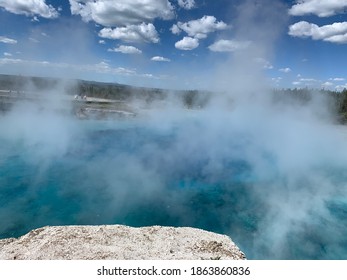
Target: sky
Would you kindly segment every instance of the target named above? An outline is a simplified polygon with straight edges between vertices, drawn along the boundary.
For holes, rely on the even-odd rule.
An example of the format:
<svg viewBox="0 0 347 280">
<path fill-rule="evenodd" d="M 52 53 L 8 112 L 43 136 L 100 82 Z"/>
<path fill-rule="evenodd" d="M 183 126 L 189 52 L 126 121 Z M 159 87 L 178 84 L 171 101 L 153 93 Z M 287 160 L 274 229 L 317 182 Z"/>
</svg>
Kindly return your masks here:
<svg viewBox="0 0 347 280">
<path fill-rule="evenodd" d="M 347 87 L 347 0 L 193 0 L 0 0 L 0 73 L 79 79 L 172 89 L 204 89 L 227 88 L 235 83 L 256 83 L 261 80 L 276 88 L 321 88 L 339 91 Z"/>
</svg>

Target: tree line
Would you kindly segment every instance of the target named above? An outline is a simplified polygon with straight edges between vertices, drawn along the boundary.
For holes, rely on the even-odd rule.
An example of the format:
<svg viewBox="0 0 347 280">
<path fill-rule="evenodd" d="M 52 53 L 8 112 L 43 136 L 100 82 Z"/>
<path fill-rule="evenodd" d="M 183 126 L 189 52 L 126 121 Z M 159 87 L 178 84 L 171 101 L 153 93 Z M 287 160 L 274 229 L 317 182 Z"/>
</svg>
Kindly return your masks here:
<svg viewBox="0 0 347 280">
<path fill-rule="evenodd" d="M 171 96 L 175 96 L 186 108 L 202 108 L 206 106 L 215 93 L 206 91 L 190 90 L 182 90 L 172 91 L 156 88 L 151 88 L 137 87 L 115 83 L 108 83 L 80 80 L 65 80 L 54 78 L 33 77 L 10 75 L 0 75 L 0 90 L 9 90 L 14 92 L 31 91 L 46 93 L 54 89 L 61 90 L 70 95 L 75 95 L 117 100 L 126 101 L 126 102 L 138 99 L 148 103 L 164 100 Z M 318 97 L 324 98 L 321 106 L 327 106 L 336 113 L 338 120 L 343 123 L 347 123 L 347 88 L 340 92 L 323 89 L 319 90 L 314 90 L 307 88 L 295 88 L 293 89 L 274 89 L 272 92 L 272 99 L 274 103 L 278 103 L 282 102 L 305 105 L 311 102 Z"/>
</svg>

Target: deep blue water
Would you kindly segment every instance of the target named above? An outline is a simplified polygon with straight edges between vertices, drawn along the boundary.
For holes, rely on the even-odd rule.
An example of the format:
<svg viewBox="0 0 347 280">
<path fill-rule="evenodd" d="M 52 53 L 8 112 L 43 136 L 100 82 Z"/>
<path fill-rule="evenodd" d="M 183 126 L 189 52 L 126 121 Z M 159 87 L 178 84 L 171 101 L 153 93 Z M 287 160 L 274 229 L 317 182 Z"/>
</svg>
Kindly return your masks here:
<svg viewBox="0 0 347 280">
<path fill-rule="evenodd" d="M 347 174 L 343 168 L 324 166 L 314 166 L 313 176 L 295 174 L 295 183 L 276 166 L 276 153 L 254 146 L 254 141 L 245 134 L 235 132 L 225 135 L 225 139 L 220 135 L 205 142 L 207 135 L 197 125 L 190 127 L 172 126 L 169 130 L 125 121 L 113 126 L 95 123 L 89 126 L 85 121 L 78 124 L 84 128 L 74 134 L 64 147 L 55 150 L 56 142 L 27 141 L 26 137 L 0 137 L 0 238 L 17 237 L 35 228 L 48 225 L 64 225 L 123 224 L 133 226 L 164 225 L 171 226 L 191 226 L 226 234 L 234 240 L 250 259 L 347 259 L 347 203 L 343 195 Z M 317 190 L 310 185 L 325 183 L 333 186 L 328 193 Z M 325 181 L 312 179 L 318 173 Z M 259 171 L 259 166 L 266 168 L 265 175 Z M 311 202 L 325 194 L 317 203 Z M 274 198 L 281 198 L 278 205 Z M 246 153 L 252 149 L 252 157 Z M 252 158 L 258 150 L 256 160 Z M 261 165 L 255 165 L 260 160 Z"/>
</svg>

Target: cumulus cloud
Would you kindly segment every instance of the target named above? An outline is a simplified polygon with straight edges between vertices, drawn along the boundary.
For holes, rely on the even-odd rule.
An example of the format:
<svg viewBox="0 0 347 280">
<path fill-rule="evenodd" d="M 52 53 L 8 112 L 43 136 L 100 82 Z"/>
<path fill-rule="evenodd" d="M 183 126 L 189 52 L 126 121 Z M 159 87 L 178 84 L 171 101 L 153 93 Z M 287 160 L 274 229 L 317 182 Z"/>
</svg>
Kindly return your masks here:
<svg viewBox="0 0 347 280">
<path fill-rule="evenodd" d="M 145 0 L 147 1 L 139 0 L 69 0 L 71 12 L 74 15 L 80 15 L 84 21 L 93 21 L 104 26 L 110 27 L 131 25 L 135 25 L 144 22 L 152 22 L 154 19 L 159 18 L 166 20 L 172 19 L 174 16 L 174 8 L 168 0 Z"/>
<path fill-rule="evenodd" d="M 343 33 L 345 34 L 341 34 L 329 37 L 323 40 L 328 41 L 332 43 L 337 43 L 339 44 L 344 43 L 342 44 L 347 43 L 347 33 Z"/>
<path fill-rule="evenodd" d="M 0 36 L 0 41 L 1 43 L 10 44 L 17 44 L 17 40 L 9 38 L 2 36 Z"/>
<path fill-rule="evenodd" d="M 173 34 L 177 35 L 181 33 L 181 30 L 175 23 L 170 29 Z"/>
<path fill-rule="evenodd" d="M 178 49 L 183 50 L 192 50 L 198 47 L 199 45 L 199 40 L 195 38 L 188 37 L 184 37 L 183 39 L 175 43 L 175 47 Z"/>
<path fill-rule="evenodd" d="M 195 7 L 196 5 L 195 0 L 178 0 L 178 5 L 182 8 L 189 10 Z"/>
<path fill-rule="evenodd" d="M 332 16 L 341 12 L 344 12 L 347 7 L 347 0 L 297 0 L 295 5 L 292 6 L 289 10 L 289 14 L 296 16 L 301 16 L 309 14 L 313 14 L 322 17 L 327 17 Z"/>
<path fill-rule="evenodd" d="M 201 18 L 196 20 L 192 20 L 185 23 L 179 22 L 173 25 L 170 30 L 174 34 L 178 35 L 182 31 L 186 32 L 189 36 L 184 37 L 181 41 L 176 42 L 175 47 L 182 50 L 191 50 L 197 48 L 199 45 L 199 39 L 205 39 L 208 35 L 210 33 L 220 30 L 225 30 L 229 26 L 222 21 L 218 21 L 214 16 L 206 16 L 206 15 Z"/>
<path fill-rule="evenodd" d="M 190 37 L 193 37 L 198 39 L 202 39 L 206 38 L 208 33 L 214 32 L 220 30 L 224 30 L 228 28 L 228 25 L 222 21 L 217 21 L 217 19 L 213 16 L 208 16 L 204 15 L 201 19 L 193 20 L 190 21 L 185 23 L 179 22 L 176 24 L 172 26 L 171 30 L 173 34 L 177 34 L 182 30 L 186 32 Z"/>
<path fill-rule="evenodd" d="M 319 26 L 315 24 L 304 21 L 300 21 L 290 26 L 288 34 L 294 37 L 298 37 L 305 38 L 310 37 L 314 40 L 321 40 L 330 42 L 335 43 L 347 43 L 347 22 L 336 22 L 330 25 Z"/>
<path fill-rule="evenodd" d="M 152 61 L 161 62 L 170 62 L 171 60 L 167 58 L 165 58 L 161 56 L 155 56 L 151 58 Z"/>
<path fill-rule="evenodd" d="M 208 47 L 211 51 L 216 52 L 233 52 L 239 50 L 241 50 L 247 48 L 250 44 L 250 42 L 248 41 L 242 41 L 230 40 L 226 40 L 222 39 L 222 40 L 217 41 Z"/>
<path fill-rule="evenodd" d="M 133 46 L 120 45 L 119 47 L 111 49 L 108 49 L 108 51 L 113 52 L 119 52 L 125 54 L 140 54 L 143 52 L 137 48 Z"/>
<path fill-rule="evenodd" d="M 283 68 L 279 69 L 280 72 L 287 73 L 291 72 L 291 69 L 287 67 L 285 68 Z"/>
<path fill-rule="evenodd" d="M 36 15 L 37 16 L 41 16 L 39 17 L 54 19 L 52 18 L 57 18 L 59 15 L 58 11 L 51 5 L 47 5 L 45 1 L 46 0 L 32 0 L 28 1 L 18 0 L 0 0 L 0 7 L 2 7 L 7 11 L 15 14 L 19 14 L 28 16 L 32 16 L 37 19 Z"/>
<path fill-rule="evenodd" d="M 139 25 L 130 25 L 125 27 L 109 28 L 104 28 L 99 32 L 99 36 L 103 38 L 114 39 L 122 40 L 126 42 L 136 42 L 159 43 L 159 36 L 157 31 L 152 23 L 143 23 Z"/>
</svg>

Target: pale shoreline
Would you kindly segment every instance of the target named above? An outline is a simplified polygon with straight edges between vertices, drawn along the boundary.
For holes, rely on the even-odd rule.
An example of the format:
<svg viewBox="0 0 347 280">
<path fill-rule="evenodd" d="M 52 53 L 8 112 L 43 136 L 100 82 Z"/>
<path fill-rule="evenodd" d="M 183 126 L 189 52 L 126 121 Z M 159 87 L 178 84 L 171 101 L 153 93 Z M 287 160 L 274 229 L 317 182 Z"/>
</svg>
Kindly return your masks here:
<svg viewBox="0 0 347 280">
<path fill-rule="evenodd" d="M 34 230 L 18 238 L 0 239 L 0 260 L 94 260 L 102 259 L 127 260 L 217 260 L 221 259 L 238 260 L 246 259 L 245 255 L 228 236 L 195 228 L 183 227 L 171 227 L 155 226 L 138 228 L 120 225 L 103 225 L 99 226 L 59 226 L 45 227 Z"/>
</svg>

